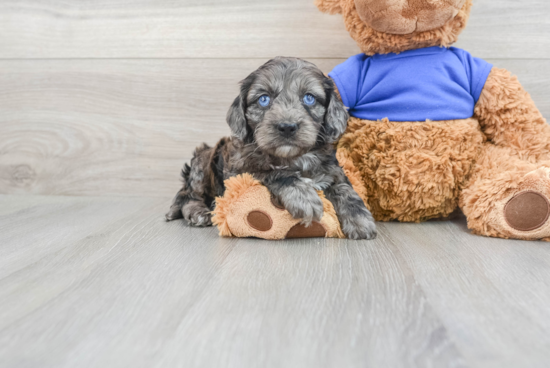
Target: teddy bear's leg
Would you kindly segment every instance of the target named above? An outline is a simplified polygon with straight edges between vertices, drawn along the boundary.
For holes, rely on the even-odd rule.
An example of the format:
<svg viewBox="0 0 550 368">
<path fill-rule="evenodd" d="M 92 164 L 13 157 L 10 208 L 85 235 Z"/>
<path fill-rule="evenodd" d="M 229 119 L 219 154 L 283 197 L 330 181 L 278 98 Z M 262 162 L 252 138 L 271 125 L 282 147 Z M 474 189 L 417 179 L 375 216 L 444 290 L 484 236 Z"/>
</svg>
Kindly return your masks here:
<svg viewBox="0 0 550 368">
<path fill-rule="evenodd" d="M 535 163 L 520 159 L 511 147 L 498 147 L 490 143 L 485 143 L 470 179 L 461 192 L 460 199 L 460 206 L 467 218 L 469 228 L 475 233 L 486 236 L 532 240 L 550 238 L 550 161 L 543 161 Z"/>
</svg>

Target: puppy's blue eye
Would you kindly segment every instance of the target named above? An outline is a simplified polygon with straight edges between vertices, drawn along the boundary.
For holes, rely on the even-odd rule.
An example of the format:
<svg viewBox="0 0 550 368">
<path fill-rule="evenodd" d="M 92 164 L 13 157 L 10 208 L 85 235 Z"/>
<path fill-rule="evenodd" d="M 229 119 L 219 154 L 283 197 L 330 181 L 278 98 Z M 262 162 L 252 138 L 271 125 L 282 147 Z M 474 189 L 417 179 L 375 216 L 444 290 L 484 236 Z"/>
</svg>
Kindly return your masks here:
<svg viewBox="0 0 550 368">
<path fill-rule="evenodd" d="M 261 105 L 259 106 L 265 107 L 269 105 L 270 101 L 270 97 L 268 95 L 264 95 L 259 98 L 258 103 Z"/>
<path fill-rule="evenodd" d="M 316 100 L 314 96 L 310 94 L 306 94 L 303 99 L 303 101 L 305 104 L 310 106 L 315 104 L 316 102 Z"/>
</svg>

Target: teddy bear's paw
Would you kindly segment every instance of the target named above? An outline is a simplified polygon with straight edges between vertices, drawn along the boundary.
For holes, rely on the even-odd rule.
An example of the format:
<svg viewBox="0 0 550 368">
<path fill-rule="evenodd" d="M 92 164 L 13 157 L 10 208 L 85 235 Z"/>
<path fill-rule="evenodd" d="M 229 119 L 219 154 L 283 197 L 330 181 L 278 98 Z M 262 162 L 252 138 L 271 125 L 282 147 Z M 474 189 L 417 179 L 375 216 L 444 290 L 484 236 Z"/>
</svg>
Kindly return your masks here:
<svg viewBox="0 0 550 368">
<path fill-rule="evenodd" d="M 370 240 L 376 238 L 377 234 L 376 226 L 373 218 L 368 216 L 356 216 L 356 217 L 341 219 L 341 224 L 342 230 L 347 238 L 355 240 Z"/>
<path fill-rule="evenodd" d="M 514 238 L 534 240 L 550 237 L 550 168 L 540 168 L 527 174 L 520 183 L 515 191 L 505 199 L 501 205 L 502 212 L 505 223 L 501 225 L 510 233 L 509 236 Z"/>
<path fill-rule="evenodd" d="M 318 192 L 306 186 L 290 186 L 276 196 L 271 193 L 267 188 L 256 181 L 250 176 L 242 176 L 226 180 L 226 192 L 224 197 L 216 199 L 216 204 L 214 222 L 218 227 L 222 236 L 251 237 L 274 240 L 293 238 L 328 237 L 339 238 L 344 237 L 333 206 L 325 197 L 322 192 Z M 307 226 L 302 223 L 304 215 L 308 215 Z M 293 216 L 289 210 L 293 211 Z"/>
<path fill-rule="evenodd" d="M 288 239 L 299 238 L 326 237 L 327 231 L 321 223 L 317 222 L 313 222 L 307 227 L 299 222 L 289 230 L 284 237 Z M 250 227 L 257 231 L 264 232 L 269 232 L 274 227 L 276 223 L 280 224 L 277 218 L 275 222 L 268 213 L 262 211 L 254 210 L 249 213 L 246 217 L 246 221 L 249 227 Z M 279 206 L 275 208 L 282 210 Z"/>
</svg>

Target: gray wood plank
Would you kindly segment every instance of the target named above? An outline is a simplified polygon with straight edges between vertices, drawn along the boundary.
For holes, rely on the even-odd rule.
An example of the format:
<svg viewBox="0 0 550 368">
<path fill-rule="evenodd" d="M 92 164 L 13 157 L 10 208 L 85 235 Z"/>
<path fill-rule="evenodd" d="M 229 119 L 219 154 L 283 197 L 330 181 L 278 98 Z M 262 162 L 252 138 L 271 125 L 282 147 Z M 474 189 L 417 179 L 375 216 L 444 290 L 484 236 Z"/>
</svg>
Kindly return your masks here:
<svg viewBox="0 0 550 368">
<path fill-rule="evenodd" d="M 525 0 L 521 1 L 513 0 L 473 0 L 474 4 L 468 25 L 459 39 L 456 46 L 464 49 L 481 58 L 525 59 L 529 58 L 548 59 L 550 55 L 550 15 L 550 2 L 543 0 Z"/>
<path fill-rule="evenodd" d="M 448 222 L 432 222 L 420 225 L 410 224 L 380 224 L 382 234 L 390 231 L 397 247 L 402 253 L 413 271 L 417 281 L 428 296 L 428 302 L 434 307 L 459 349 L 469 361 L 480 367 L 547 367 L 550 360 L 550 271 L 550 244 L 543 242 L 532 242 L 486 238 L 469 234 L 464 217 Z"/>
<path fill-rule="evenodd" d="M 23 210 L 20 196 L 0 196 L 0 206 L 14 209 L 9 214 L 0 216 L 0 328 L 0 366 L 51 367 L 301 367 L 456 367 L 469 366 L 428 302 L 393 237 L 391 224 L 384 228 L 378 240 L 367 242 L 326 239 L 315 239 L 275 242 L 246 239 L 221 239 L 214 229 L 191 229 L 180 222 L 164 223 L 162 214 L 168 203 L 167 199 L 70 198 L 61 196 L 56 204 L 39 196 Z"/>
<path fill-rule="evenodd" d="M 225 112 L 238 92 L 237 83 L 266 60 L 56 60 L 0 61 L 0 193 L 18 193 L 84 195 L 171 196 L 177 191 L 178 175 L 183 162 L 191 157 L 193 149 L 202 142 L 213 144 L 222 136 L 230 134 L 225 122 Z M 490 60 L 500 67 L 505 67 L 517 74 L 546 117 L 550 117 L 550 73 L 544 60 Z M 313 59 L 327 73 L 344 59 Z"/>
<path fill-rule="evenodd" d="M 313 0 L 281 0 L 266 2 L 247 0 L 181 0 L 176 2 L 168 0 L 113 1 L 107 0 L 96 1 L 22 0 L 5 0 L 0 3 L 0 58 L 263 58 L 283 55 L 313 58 L 346 58 L 359 52 L 357 47 L 346 31 L 341 17 L 322 14 L 313 4 Z M 462 36 L 459 45 L 482 58 L 550 58 L 550 2 L 543 0 L 475 0 L 473 12 L 468 28 Z"/>
<path fill-rule="evenodd" d="M 329 16 L 318 11 L 311 0 L 279 0 L 266 3 L 250 0 L 181 0 L 176 2 L 168 0 L 113 1 L 109 0 L 68 2 L 55 0 L 8 0 L 0 3 L 0 58 L 263 58 L 268 58 L 278 55 L 309 57 L 338 57 L 359 52 L 354 41 L 347 35 L 341 18 Z"/>
<path fill-rule="evenodd" d="M 226 112 L 238 92 L 238 82 L 267 60 L 129 60 L 123 61 L 97 60 L 61 61 L 0 61 L 0 193 L 27 193 L 85 195 L 110 195 L 115 194 L 165 196 L 172 195 L 177 191 L 179 171 L 185 161 L 190 158 L 195 147 L 204 142 L 211 144 L 230 133 L 225 121 Z M 318 64 L 328 72 L 341 60 L 320 60 Z"/>
</svg>

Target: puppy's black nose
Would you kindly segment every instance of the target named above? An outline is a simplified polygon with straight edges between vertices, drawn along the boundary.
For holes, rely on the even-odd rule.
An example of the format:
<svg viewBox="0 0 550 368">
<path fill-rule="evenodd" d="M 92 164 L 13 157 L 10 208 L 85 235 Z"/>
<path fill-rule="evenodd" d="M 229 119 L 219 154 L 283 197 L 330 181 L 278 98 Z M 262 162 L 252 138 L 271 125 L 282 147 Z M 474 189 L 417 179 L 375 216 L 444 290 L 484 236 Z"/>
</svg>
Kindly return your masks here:
<svg viewBox="0 0 550 368">
<path fill-rule="evenodd" d="M 294 135 L 298 129 L 298 125 L 296 124 L 292 124 L 282 123 L 278 125 L 278 130 L 282 136 L 288 138 Z"/>
</svg>

